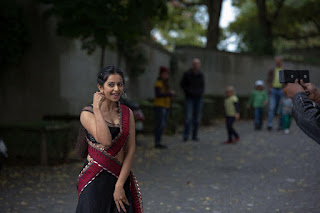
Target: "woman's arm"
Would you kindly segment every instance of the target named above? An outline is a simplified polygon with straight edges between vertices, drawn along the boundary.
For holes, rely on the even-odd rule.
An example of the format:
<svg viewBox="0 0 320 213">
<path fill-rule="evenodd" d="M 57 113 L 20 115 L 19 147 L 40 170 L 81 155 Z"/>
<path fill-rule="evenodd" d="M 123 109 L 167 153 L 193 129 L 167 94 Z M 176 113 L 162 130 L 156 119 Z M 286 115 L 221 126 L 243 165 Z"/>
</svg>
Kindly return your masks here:
<svg viewBox="0 0 320 213">
<path fill-rule="evenodd" d="M 81 123 L 86 130 L 94 137 L 96 141 L 105 146 L 111 146 L 112 144 L 112 137 L 109 129 L 100 109 L 101 103 L 102 102 L 104 97 L 100 93 L 96 93 L 94 94 L 93 107 L 93 114 L 89 112 L 85 111 L 81 112 L 80 119 Z"/>
<path fill-rule="evenodd" d="M 120 213 L 120 207 L 122 208 L 124 212 L 126 212 L 123 203 L 129 205 L 127 198 L 126 199 L 124 188 L 123 188 L 126 181 L 130 172 L 134 157 L 135 149 L 135 123 L 133 114 L 131 110 L 130 111 L 130 122 L 129 137 L 127 143 L 124 148 L 125 148 L 125 156 L 122 167 L 119 177 L 115 186 L 114 197 L 115 202 Z"/>
</svg>

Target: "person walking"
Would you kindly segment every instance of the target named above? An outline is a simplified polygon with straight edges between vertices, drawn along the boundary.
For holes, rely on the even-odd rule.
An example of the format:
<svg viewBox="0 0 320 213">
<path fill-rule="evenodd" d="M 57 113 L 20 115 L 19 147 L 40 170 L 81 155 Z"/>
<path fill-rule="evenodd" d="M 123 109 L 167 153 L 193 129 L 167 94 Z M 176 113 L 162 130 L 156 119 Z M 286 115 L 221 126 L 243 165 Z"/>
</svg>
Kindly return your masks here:
<svg viewBox="0 0 320 213">
<path fill-rule="evenodd" d="M 285 134 L 289 134 L 290 132 L 291 119 L 293 103 L 292 105 L 292 99 L 287 96 L 285 88 L 284 90 L 284 98 L 283 98 L 281 103 L 283 111 L 283 124 L 284 132 Z"/>
<path fill-rule="evenodd" d="M 273 127 L 273 121 L 275 113 L 278 112 L 279 115 L 278 130 L 282 130 L 283 128 L 282 109 L 280 104 L 283 97 L 283 92 L 282 87 L 284 86 L 280 83 L 279 78 L 279 71 L 283 69 L 283 60 L 282 56 L 276 56 L 274 59 L 276 67 L 272 69 L 269 70 L 267 83 L 269 95 L 269 99 L 268 120 L 267 130 L 271 131 Z"/>
<path fill-rule="evenodd" d="M 157 80 L 154 85 L 155 91 L 154 107 L 155 111 L 155 118 L 156 122 L 155 129 L 155 148 L 161 149 L 165 149 L 168 147 L 162 144 L 161 145 L 162 134 L 163 130 L 166 125 L 168 112 L 171 105 L 171 99 L 174 94 L 174 90 L 170 90 L 168 80 L 169 82 L 169 71 L 166 67 L 162 66 L 161 66 L 159 71 L 159 75 Z"/>
<path fill-rule="evenodd" d="M 238 98 L 235 94 L 235 91 L 233 86 L 227 86 L 225 91 L 226 97 L 224 104 L 225 112 L 226 125 L 228 136 L 228 140 L 224 142 L 226 144 L 237 143 L 240 139 L 239 135 L 234 128 L 233 125 L 235 121 L 240 119 L 240 113 L 239 102 Z M 234 136 L 234 141 L 233 139 Z"/>
<path fill-rule="evenodd" d="M 98 87 L 98 92 L 94 93 L 92 105 L 85 107 L 80 115 L 80 119 L 82 126 L 78 139 L 77 145 L 79 154 L 86 159 L 84 166 L 78 177 L 77 186 L 79 199 L 76 210 L 77 213 L 95 213 L 99 212 L 110 213 L 118 212 L 135 213 L 143 213 L 141 193 L 135 177 L 130 170 L 133 162 L 135 151 L 135 125 L 133 113 L 128 107 L 121 105 L 119 101 L 124 92 L 124 76 L 121 70 L 113 66 L 108 66 L 100 70 L 97 77 Z"/>
<path fill-rule="evenodd" d="M 184 73 L 181 81 L 180 85 L 184 92 L 185 96 L 185 116 L 183 136 L 183 140 L 184 142 L 188 141 L 190 133 L 191 127 L 192 125 L 192 141 L 199 141 L 198 132 L 201 117 L 202 105 L 203 105 L 202 100 L 203 95 L 205 86 L 204 77 L 203 73 L 200 70 L 201 64 L 200 59 L 194 58 L 192 61 L 192 68 Z"/>
<path fill-rule="evenodd" d="M 248 104 L 249 108 L 250 106 L 253 107 L 254 111 L 254 126 L 255 130 L 261 130 L 261 129 L 263 125 L 264 113 L 264 109 L 267 104 L 268 100 L 268 97 L 264 87 L 264 82 L 261 80 L 257 80 L 255 83 L 255 88 L 252 92 L 249 98 Z"/>
</svg>

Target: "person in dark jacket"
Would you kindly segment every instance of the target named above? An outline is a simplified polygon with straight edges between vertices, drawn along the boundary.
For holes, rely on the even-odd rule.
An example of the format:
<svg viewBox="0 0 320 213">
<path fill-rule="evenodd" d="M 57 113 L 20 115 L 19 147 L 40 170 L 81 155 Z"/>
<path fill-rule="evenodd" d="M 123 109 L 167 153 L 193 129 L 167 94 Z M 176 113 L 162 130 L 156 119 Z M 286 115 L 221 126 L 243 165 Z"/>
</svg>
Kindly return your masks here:
<svg viewBox="0 0 320 213">
<path fill-rule="evenodd" d="M 313 84 L 309 83 L 305 83 L 301 80 L 299 85 L 297 79 L 295 83 L 288 83 L 285 88 L 286 91 L 289 97 L 292 98 L 293 103 L 292 114 L 297 124 L 307 135 L 320 144 L 320 111 L 319 107 L 320 101 L 320 92 Z"/>
<path fill-rule="evenodd" d="M 184 73 L 181 81 L 180 85 L 183 90 L 185 94 L 186 99 L 185 106 L 185 123 L 183 135 L 183 141 L 186 142 L 189 138 L 190 131 L 192 126 L 192 140 L 197 141 L 199 140 L 198 135 L 198 129 L 200 121 L 201 116 L 202 104 L 202 97 L 204 93 L 205 83 L 203 74 L 200 70 L 201 63 L 198 58 L 194 58 L 192 62 L 192 68 Z"/>
</svg>

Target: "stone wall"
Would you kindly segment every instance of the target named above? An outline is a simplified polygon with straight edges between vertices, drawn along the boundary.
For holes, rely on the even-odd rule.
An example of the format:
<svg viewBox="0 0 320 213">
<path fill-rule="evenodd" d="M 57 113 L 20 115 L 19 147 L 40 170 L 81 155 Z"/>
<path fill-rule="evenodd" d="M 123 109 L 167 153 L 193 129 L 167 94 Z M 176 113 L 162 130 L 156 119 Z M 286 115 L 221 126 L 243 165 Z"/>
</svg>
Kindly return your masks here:
<svg viewBox="0 0 320 213">
<path fill-rule="evenodd" d="M 205 77 L 206 88 L 205 93 L 208 95 L 224 95 L 224 90 L 227 85 L 233 85 L 235 88 L 238 95 L 243 96 L 247 96 L 254 87 L 254 82 L 257 80 L 263 80 L 266 82 L 268 70 L 274 66 L 273 58 L 271 57 L 240 54 L 207 50 L 201 48 L 187 47 L 177 49 L 175 53 L 178 59 L 178 69 L 176 78 L 181 78 L 183 72 L 191 67 L 192 58 L 197 57 L 201 60 L 202 68 L 201 68 L 204 73 Z M 310 70 L 311 81 L 316 85 L 320 85 L 320 66 L 285 61 L 284 66 L 288 69 L 306 69 Z M 175 85 L 177 90 L 181 93 L 179 85 Z"/>
</svg>

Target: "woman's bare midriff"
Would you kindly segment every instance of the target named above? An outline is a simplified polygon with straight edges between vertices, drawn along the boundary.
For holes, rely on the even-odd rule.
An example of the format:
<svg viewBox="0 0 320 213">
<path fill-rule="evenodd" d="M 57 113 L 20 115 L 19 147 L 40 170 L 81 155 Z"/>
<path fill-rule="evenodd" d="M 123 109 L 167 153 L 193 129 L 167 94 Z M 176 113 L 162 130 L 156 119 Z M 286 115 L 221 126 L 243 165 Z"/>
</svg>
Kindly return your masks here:
<svg viewBox="0 0 320 213">
<path fill-rule="evenodd" d="M 123 163 L 124 157 L 124 149 L 121 149 L 117 156 L 116 157 L 117 160 L 121 163 Z M 105 148 L 104 149 L 107 147 L 100 144 L 96 145 L 101 148 Z M 90 161 L 93 159 L 88 155 L 87 156 L 87 160 Z"/>
</svg>

